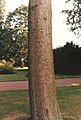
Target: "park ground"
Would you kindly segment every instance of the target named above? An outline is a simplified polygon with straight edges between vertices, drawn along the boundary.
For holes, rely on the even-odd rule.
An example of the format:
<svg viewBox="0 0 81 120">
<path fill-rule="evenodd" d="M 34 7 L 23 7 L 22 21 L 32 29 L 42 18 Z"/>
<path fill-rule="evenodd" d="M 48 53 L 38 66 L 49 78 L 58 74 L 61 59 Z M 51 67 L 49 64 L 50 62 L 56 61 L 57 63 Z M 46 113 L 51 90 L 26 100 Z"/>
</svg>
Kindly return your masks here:
<svg viewBox="0 0 81 120">
<path fill-rule="evenodd" d="M 6 76 L 5 80 L 1 79 L 0 86 L 0 120 L 15 120 L 15 117 L 21 116 L 28 116 L 30 113 L 29 106 L 29 102 L 28 85 L 28 79 L 26 75 L 27 71 L 24 71 L 24 73 L 25 81 L 23 77 L 23 76 L 22 77 L 23 79 L 17 80 L 19 79 L 14 80 L 16 79 L 11 80 L 12 77 L 11 77 L 8 82 L 8 78 L 6 78 L 11 76 L 4 75 Z M 56 79 L 56 83 L 57 97 L 58 101 L 62 116 L 65 118 L 69 118 L 69 120 L 81 120 L 81 78 L 79 77 L 75 78 L 67 78 L 67 77 L 64 79 Z M 21 75 L 20 73 L 18 71 L 18 75 Z M 16 74 L 15 77 L 16 78 L 17 78 Z M 2 74 L 1 77 L 2 79 Z M 20 76 L 18 77 L 21 78 Z M 9 87 L 10 85 L 10 89 Z"/>
<path fill-rule="evenodd" d="M 18 90 L 12 91 L 14 90 L 10 91 L 11 90 L 7 91 L 0 91 L 0 109 L 1 107 L 0 112 L 0 120 L 14 120 L 16 119 L 11 119 L 12 115 L 13 116 L 15 117 L 23 115 L 28 116 L 30 114 L 29 105 L 29 99 L 28 90 Z M 64 118 L 68 118 L 69 117 L 70 119 L 69 120 L 80 120 L 81 118 L 81 86 L 71 86 L 69 87 L 57 87 L 57 97 L 61 112 L 61 113 Z M 6 119 L 9 118 L 10 118 L 10 119 Z M 65 119 L 67 120 L 69 119 Z"/>
</svg>

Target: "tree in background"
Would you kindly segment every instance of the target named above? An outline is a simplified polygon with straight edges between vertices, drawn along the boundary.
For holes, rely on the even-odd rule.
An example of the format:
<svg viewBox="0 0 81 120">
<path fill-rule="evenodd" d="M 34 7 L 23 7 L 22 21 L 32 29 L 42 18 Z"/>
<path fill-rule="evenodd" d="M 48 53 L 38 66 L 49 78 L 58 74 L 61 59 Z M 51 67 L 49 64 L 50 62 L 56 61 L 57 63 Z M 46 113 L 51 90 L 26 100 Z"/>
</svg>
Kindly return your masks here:
<svg viewBox="0 0 81 120">
<path fill-rule="evenodd" d="M 6 54 L 5 53 L 5 48 L 6 40 L 5 42 L 4 44 L 4 39 L 7 40 L 4 38 L 4 36 L 8 34 L 5 33 L 9 32 L 5 29 L 4 21 L 5 13 L 4 15 L 5 11 L 5 4 L 4 0 L 0 0 L 0 59 L 3 59 Z M 9 41 L 7 41 L 7 42 L 8 42 Z"/>
<path fill-rule="evenodd" d="M 13 56 L 14 56 L 16 51 L 15 50 L 16 50 L 16 46 L 15 43 L 13 42 L 13 39 L 12 39 L 12 29 L 9 28 L 5 28 L 5 26 L 4 26 L 4 29 L 1 28 L 1 32 L 0 32 L 0 59 L 5 59 L 5 60 L 9 60 L 10 58 L 13 58 Z M 14 48 L 15 48 L 15 49 Z M 14 49 L 14 50 L 13 50 Z"/>
<path fill-rule="evenodd" d="M 0 40 L 1 45 L 0 43 L 0 45 L 3 47 L 0 47 L 3 52 L 1 52 L 0 57 L 1 58 L 8 59 L 12 58 L 16 61 L 16 65 L 20 65 L 22 67 L 27 66 L 23 63 L 27 63 L 27 59 L 28 43 L 27 39 L 28 33 L 28 13 L 27 8 L 26 6 L 22 6 L 18 8 L 12 13 L 9 13 L 9 14 L 6 19 L 5 23 L 4 30 L 2 30 Z"/>
<path fill-rule="evenodd" d="M 62 120 L 59 110 L 57 101 L 56 96 L 56 92 L 55 87 L 53 63 L 52 48 L 52 43 L 51 41 L 52 37 L 51 32 L 52 34 L 51 27 L 51 1 L 49 0 L 30 0 L 29 5 L 29 38 L 28 36 L 29 42 L 29 63 L 29 85 L 30 101 L 31 119 L 34 120 Z"/>
<path fill-rule="evenodd" d="M 76 36 L 77 34 L 79 38 L 81 35 L 81 0 L 73 0 L 73 8 L 69 10 L 63 10 L 62 12 L 68 15 L 67 18 L 66 24 L 71 26 L 70 29 L 70 30 L 76 34 Z M 66 3 L 71 1 L 72 0 L 67 0 Z"/>
<path fill-rule="evenodd" d="M 0 0 L 0 22 L 3 22 L 5 14 L 5 1 L 4 0 Z"/>
<path fill-rule="evenodd" d="M 55 73 L 58 74 L 68 74 L 72 75 L 70 74 L 74 75 L 81 74 L 81 49 L 77 44 L 76 46 L 73 42 L 69 43 L 67 41 L 66 45 L 65 45 L 62 47 L 58 48 L 54 50 L 54 58 L 55 62 L 54 60 L 55 64 L 54 68 L 55 66 Z"/>
<path fill-rule="evenodd" d="M 76 36 L 80 38 L 81 36 L 81 0 L 73 0 L 73 7 L 72 8 L 68 10 L 69 9 L 61 11 L 66 14 L 67 14 L 66 24 L 69 25 L 70 25 L 70 30 L 72 33 L 73 31 L 75 35 L 78 35 Z M 70 55 L 68 59 L 71 60 L 69 62 L 67 63 L 71 63 L 67 65 L 70 65 L 66 67 L 69 67 L 70 70 L 69 71 L 71 71 L 71 72 L 73 75 L 73 71 L 74 71 L 74 74 L 78 74 L 76 73 L 80 74 L 81 72 L 80 68 L 81 64 L 80 65 L 81 59 L 80 60 L 81 56 L 80 58 L 81 54 L 80 56 L 81 52 L 81 48 L 77 49 L 79 48 L 75 49 L 74 47 L 74 51 L 75 51 L 74 53 L 73 50 L 69 51 L 71 52 L 67 51 L 69 52 L 68 55 Z M 67 0 L 66 3 L 71 1 L 72 0 Z M 75 70 L 72 70 L 72 72 L 71 70 L 71 68 L 77 69 Z M 73 54 L 77 54 L 76 53 L 76 51 L 78 55 L 75 55 Z M 74 58 L 73 59 L 73 61 L 72 59 L 71 61 L 72 57 Z M 73 64 L 74 61 L 74 66 Z M 72 51 L 73 53 L 71 53 Z M 73 57 L 73 56 L 73 55 L 75 56 Z"/>
<path fill-rule="evenodd" d="M 27 50 L 28 46 L 27 36 L 28 34 L 28 10 L 26 6 L 22 6 L 18 8 L 12 13 L 9 13 L 9 14 L 6 20 L 6 26 L 13 29 L 13 34 L 12 35 L 13 39 L 16 43 L 18 47 L 18 53 L 16 55 L 16 59 L 20 64 L 21 67 L 24 67 L 24 61 L 27 60 L 27 54 L 28 48 Z"/>
</svg>

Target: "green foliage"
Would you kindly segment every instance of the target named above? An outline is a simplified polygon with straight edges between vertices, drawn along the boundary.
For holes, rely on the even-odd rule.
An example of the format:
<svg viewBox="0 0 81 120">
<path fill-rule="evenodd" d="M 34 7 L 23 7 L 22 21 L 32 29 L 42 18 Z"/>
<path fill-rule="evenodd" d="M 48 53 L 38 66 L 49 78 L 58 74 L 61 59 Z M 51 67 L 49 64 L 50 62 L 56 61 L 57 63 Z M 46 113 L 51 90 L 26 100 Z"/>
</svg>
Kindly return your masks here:
<svg viewBox="0 0 81 120">
<path fill-rule="evenodd" d="M 75 0 L 72 2 L 76 2 L 80 4 L 81 2 L 81 0 Z M 66 3 L 70 1 L 72 0 L 66 0 Z"/>
<path fill-rule="evenodd" d="M 28 11 L 26 10 L 28 10 L 26 6 L 22 6 L 18 8 L 12 13 L 9 13 L 9 14 L 6 20 L 6 25 L 8 28 L 12 28 L 13 34 L 12 32 L 12 36 L 14 40 L 15 44 L 17 47 L 16 52 L 17 50 L 15 57 L 16 64 L 19 64 L 22 58 L 24 58 L 26 62 L 27 58 L 28 44 L 28 40 L 27 42 L 28 36 L 27 38 L 28 32 Z M 15 50 L 15 45 L 14 48 Z"/>
<path fill-rule="evenodd" d="M 72 43 L 74 42 L 68 43 L 67 41 L 66 45 L 63 46 L 63 47 L 55 49 L 54 52 L 54 57 L 55 67 L 54 65 L 55 69 L 55 72 L 59 74 L 65 74 L 68 75 L 66 74 L 74 75 L 81 74 L 81 48 L 79 48 L 79 46 Z"/>
<path fill-rule="evenodd" d="M 3 30 L 3 27 L 0 31 L 0 59 L 10 60 L 9 59 L 14 57 L 12 56 L 15 56 L 17 52 L 18 48 L 17 43 L 16 45 L 12 38 L 12 33 L 13 33 L 11 28 L 4 28 Z"/>
<path fill-rule="evenodd" d="M 68 25 L 70 25 L 70 30 L 73 32 L 79 37 L 81 36 L 81 0 L 73 0 L 73 7 L 72 8 L 68 10 L 69 9 L 61 11 L 66 14 L 67 14 L 67 18 L 66 23 Z M 71 1 L 72 0 L 67 0 L 67 2 L 66 3 Z"/>
<path fill-rule="evenodd" d="M 4 20 L 4 16 L 5 16 L 4 12 L 5 6 L 5 0 L 0 0 L 0 22 Z"/>
<path fill-rule="evenodd" d="M 8 15 L 5 23 L 3 26 L 3 23 L 1 23 L 0 28 L 0 59 L 10 60 L 8 59 L 13 58 L 16 62 L 17 65 L 19 65 L 22 58 L 26 59 L 25 60 L 25 62 L 27 62 L 27 58 L 28 44 L 27 35 L 28 37 L 28 15 L 27 8 L 26 6 L 22 6 L 18 8 L 12 13 L 8 13 L 10 14 Z"/>
<path fill-rule="evenodd" d="M 74 1 L 79 3 L 80 5 L 81 1 L 81 0 L 74 0 Z"/>
</svg>

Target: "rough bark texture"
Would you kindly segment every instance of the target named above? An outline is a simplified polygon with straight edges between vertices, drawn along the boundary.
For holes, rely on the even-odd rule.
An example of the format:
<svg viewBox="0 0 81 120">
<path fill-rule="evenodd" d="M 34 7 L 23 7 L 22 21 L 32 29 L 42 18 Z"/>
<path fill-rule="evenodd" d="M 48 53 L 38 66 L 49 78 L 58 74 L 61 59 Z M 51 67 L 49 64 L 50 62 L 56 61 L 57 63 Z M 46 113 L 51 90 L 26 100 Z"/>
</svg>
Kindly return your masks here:
<svg viewBox="0 0 81 120">
<path fill-rule="evenodd" d="M 51 27 L 51 0 L 30 0 L 29 7 L 29 85 L 30 101 L 31 119 L 34 120 L 62 120 L 59 110 L 56 98 L 55 86 L 54 75 L 53 62 L 52 45 L 52 37 L 51 32 L 52 34 Z"/>
</svg>

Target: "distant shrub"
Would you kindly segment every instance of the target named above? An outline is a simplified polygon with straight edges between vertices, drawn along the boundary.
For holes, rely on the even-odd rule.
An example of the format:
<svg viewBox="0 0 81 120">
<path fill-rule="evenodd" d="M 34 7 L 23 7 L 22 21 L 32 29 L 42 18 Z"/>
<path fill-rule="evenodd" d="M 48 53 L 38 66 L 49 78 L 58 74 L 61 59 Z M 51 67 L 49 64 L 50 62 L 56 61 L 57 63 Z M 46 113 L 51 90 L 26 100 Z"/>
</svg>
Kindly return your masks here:
<svg viewBox="0 0 81 120">
<path fill-rule="evenodd" d="M 0 66 L 0 74 L 14 74 L 15 73 L 15 69 L 14 71 L 13 67 L 5 66 Z"/>
</svg>

